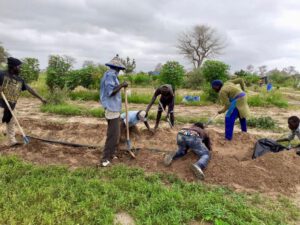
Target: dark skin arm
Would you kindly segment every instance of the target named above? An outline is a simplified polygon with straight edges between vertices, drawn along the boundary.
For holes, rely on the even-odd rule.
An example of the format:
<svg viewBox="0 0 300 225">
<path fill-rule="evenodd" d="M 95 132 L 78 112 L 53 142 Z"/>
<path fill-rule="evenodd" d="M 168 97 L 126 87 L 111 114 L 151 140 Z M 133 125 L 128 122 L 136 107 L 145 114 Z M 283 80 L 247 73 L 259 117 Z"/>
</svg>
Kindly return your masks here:
<svg viewBox="0 0 300 225">
<path fill-rule="evenodd" d="M 26 87 L 27 91 L 35 97 L 39 99 L 44 105 L 45 103 L 46 105 L 47 101 L 41 97 L 38 93 L 33 90 L 30 86 L 26 84 Z"/>
<path fill-rule="evenodd" d="M 128 83 L 127 82 L 123 82 L 123 83 L 117 86 L 113 91 L 110 96 L 114 96 L 116 94 L 123 88 L 124 88 L 128 87 Z"/>
<path fill-rule="evenodd" d="M 144 123 L 148 130 L 151 131 L 149 124 L 146 120 Z"/>
<path fill-rule="evenodd" d="M 291 141 L 287 138 L 284 138 L 276 140 L 278 142 L 282 142 Z"/>
</svg>

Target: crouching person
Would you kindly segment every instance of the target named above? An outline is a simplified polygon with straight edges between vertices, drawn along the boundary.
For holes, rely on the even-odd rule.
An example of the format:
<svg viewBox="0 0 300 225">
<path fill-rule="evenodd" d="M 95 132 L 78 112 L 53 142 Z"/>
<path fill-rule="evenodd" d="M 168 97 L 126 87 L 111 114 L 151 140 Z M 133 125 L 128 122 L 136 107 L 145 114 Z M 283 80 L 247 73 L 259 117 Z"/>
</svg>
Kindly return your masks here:
<svg viewBox="0 0 300 225">
<path fill-rule="evenodd" d="M 152 132 L 149 125 L 147 120 L 146 113 L 144 110 L 139 110 L 141 111 L 129 111 L 128 114 L 129 127 L 130 129 L 134 128 L 137 130 L 136 126 L 139 122 L 143 122 L 147 129 L 152 133 Z M 121 121 L 122 119 L 121 126 L 121 132 L 122 134 L 124 130 L 125 132 L 126 126 L 126 114 L 125 112 L 121 114 Z"/>
<path fill-rule="evenodd" d="M 204 175 L 203 171 L 207 166 L 210 159 L 211 144 L 209 136 L 207 132 L 206 132 L 202 123 L 196 123 L 189 128 L 184 128 L 179 131 L 177 137 L 177 142 L 178 148 L 177 152 L 171 153 L 164 158 L 164 164 L 167 166 L 171 165 L 172 161 L 182 157 L 187 154 L 188 149 L 190 149 L 196 154 L 200 157 L 198 161 L 190 166 L 192 170 L 198 179 L 202 180 L 204 179 Z"/>
</svg>

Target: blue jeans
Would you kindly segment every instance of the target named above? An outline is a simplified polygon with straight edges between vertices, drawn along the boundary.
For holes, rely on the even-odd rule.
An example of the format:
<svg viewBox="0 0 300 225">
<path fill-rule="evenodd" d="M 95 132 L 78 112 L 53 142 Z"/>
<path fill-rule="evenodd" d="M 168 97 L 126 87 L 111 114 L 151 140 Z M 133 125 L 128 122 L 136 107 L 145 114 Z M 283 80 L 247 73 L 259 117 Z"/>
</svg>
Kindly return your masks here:
<svg viewBox="0 0 300 225">
<path fill-rule="evenodd" d="M 182 157 L 187 154 L 187 150 L 190 149 L 198 156 L 201 158 L 195 163 L 202 169 L 206 168 L 210 159 L 210 153 L 206 146 L 203 143 L 201 138 L 200 137 L 192 136 L 187 136 L 182 134 L 178 134 L 177 137 L 177 141 L 178 149 L 174 157 L 173 158 L 174 160 L 179 158 Z"/>
<path fill-rule="evenodd" d="M 233 135 L 234 125 L 236 119 L 239 118 L 241 127 L 241 129 L 243 132 L 247 132 L 247 122 L 245 118 L 241 119 L 239 115 L 239 112 L 237 108 L 236 109 L 235 107 L 230 116 L 227 116 L 226 114 L 225 121 L 225 138 L 228 140 L 232 140 Z"/>
</svg>

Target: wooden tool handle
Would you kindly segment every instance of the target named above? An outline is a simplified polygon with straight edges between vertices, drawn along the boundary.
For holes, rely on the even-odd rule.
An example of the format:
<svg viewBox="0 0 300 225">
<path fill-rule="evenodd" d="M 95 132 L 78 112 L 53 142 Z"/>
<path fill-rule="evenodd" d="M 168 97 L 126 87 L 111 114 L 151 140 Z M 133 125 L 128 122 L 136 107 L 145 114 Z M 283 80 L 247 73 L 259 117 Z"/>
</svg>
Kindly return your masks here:
<svg viewBox="0 0 300 225">
<path fill-rule="evenodd" d="M 125 87 L 124 91 L 125 89 L 125 104 L 126 118 L 125 122 L 126 124 L 126 132 L 127 140 L 129 140 L 129 123 L 128 119 L 129 121 L 128 114 L 128 103 L 127 94 L 127 90 Z"/>
</svg>

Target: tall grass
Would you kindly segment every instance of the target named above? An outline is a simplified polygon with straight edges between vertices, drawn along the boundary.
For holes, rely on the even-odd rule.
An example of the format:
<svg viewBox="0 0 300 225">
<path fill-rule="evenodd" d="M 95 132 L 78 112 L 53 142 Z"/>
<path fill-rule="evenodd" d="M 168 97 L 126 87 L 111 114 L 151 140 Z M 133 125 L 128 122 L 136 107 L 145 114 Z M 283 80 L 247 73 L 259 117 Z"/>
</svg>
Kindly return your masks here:
<svg viewBox="0 0 300 225">
<path fill-rule="evenodd" d="M 275 106 L 281 108 L 286 108 L 288 107 L 288 103 L 286 99 L 284 99 L 282 94 L 278 91 L 272 91 L 270 92 L 262 91 L 260 94 L 251 96 L 248 99 L 248 103 L 250 106 L 263 107 Z"/>
<path fill-rule="evenodd" d="M 0 224 L 113 224 L 114 215 L 118 212 L 124 211 L 130 214 L 137 224 L 187 224 L 193 220 L 202 220 L 216 224 L 226 225 L 231 224 L 255 225 L 266 224 L 286 224 L 295 221 L 299 218 L 299 209 L 286 199 L 273 200 L 259 195 L 248 195 L 234 192 L 225 188 L 211 187 L 201 184 L 184 182 L 173 176 L 164 174 L 145 174 L 143 170 L 131 168 L 121 165 L 114 166 L 108 169 L 99 170 L 92 168 L 69 170 L 63 167 L 53 166 L 39 166 L 25 163 L 14 157 L 0 156 L 0 191 L 1 195 L 0 202 Z"/>
</svg>

